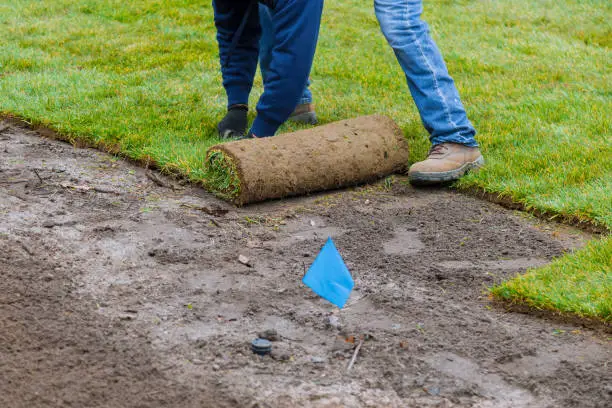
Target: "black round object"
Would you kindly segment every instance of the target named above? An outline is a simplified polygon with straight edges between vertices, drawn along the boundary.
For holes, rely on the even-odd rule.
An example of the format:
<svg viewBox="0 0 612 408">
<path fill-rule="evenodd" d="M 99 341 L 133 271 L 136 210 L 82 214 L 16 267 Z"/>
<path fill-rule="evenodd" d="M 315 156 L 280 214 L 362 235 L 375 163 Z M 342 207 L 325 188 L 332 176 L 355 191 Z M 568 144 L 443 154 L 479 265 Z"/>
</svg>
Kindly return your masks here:
<svg viewBox="0 0 612 408">
<path fill-rule="evenodd" d="M 252 341 L 251 345 L 251 349 L 255 354 L 262 355 L 262 356 L 270 353 L 272 348 L 272 343 L 268 340 L 260 338 L 257 338 Z"/>
</svg>

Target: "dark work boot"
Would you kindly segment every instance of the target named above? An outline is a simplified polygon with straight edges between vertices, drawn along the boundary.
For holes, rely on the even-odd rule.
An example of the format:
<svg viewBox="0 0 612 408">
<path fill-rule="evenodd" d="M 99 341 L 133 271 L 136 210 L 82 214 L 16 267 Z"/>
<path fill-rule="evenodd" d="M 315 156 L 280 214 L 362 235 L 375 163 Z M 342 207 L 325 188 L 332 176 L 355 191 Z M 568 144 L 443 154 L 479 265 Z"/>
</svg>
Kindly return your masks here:
<svg viewBox="0 0 612 408">
<path fill-rule="evenodd" d="M 233 105 L 228 108 L 228 112 L 218 125 L 218 131 L 220 139 L 231 139 L 242 138 L 245 134 L 247 128 L 248 122 L 247 116 L 248 112 L 248 106 L 240 104 L 241 105 Z"/>
<path fill-rule="evenodd" d="M 289 118 L 289 120 L 296 123 L 313 125 L 317 125 L 317 118 L 314 105 L 315 104 L 309 103 L 298 105 L 294 111 Z"/>
</svg>

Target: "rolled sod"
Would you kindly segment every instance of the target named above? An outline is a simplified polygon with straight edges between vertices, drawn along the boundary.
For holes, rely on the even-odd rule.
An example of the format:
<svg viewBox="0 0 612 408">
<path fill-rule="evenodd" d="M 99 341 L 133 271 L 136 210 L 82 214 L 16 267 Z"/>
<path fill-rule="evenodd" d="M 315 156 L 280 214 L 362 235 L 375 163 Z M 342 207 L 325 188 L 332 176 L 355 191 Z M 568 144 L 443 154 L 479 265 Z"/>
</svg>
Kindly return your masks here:
<svg viewBox="0 0 612 408">
<path fill-rule="evenodd" d="M 408 144 L 397 124 L 389 117 L 373 115 L 333 123 L 318 127 L 266 138 L 240 140 L 213 146 L 206 152 L 210 177 L 209 183 L 219 196 L 240 205 L 362 184 L 406 169 L 409 155 Z"/>
</svg>

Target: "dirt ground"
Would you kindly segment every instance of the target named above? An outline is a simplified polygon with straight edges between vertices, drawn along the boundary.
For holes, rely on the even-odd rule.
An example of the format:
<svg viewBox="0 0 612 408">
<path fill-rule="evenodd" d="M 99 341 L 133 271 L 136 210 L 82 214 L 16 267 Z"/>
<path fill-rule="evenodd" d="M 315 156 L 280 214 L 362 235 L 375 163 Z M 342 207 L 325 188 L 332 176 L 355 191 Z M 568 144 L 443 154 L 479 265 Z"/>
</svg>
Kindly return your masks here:
<svg viewBox="0 0 612 408">
<path fill-rule="evenodd" d="M 0 123 L 0 406 L 5 407 L 592 407 L 609 407 L 612 400 L 612 351 L 609 333 L 535 316 L 510 312 L 490 303 L 485 288 L 531 266 L 542 264 L 591 238 L 578 231 L 537 220 L 447 189 L 414 190 L 401 179 L 371 187 L 237 209 L 195 187 L 183 185 L 99 152 L 41 138 L 35 132 Z M 347 307 L 340 311 L 316 296 L 300 280 L 328 236 L 333 237 L 357 283 Z M 248 347 L 259 332 L 275 329 L 272 356 L 258 357 Z M 360 339 L 365 339 L 351 370 L 346 369 Z M 238 255 L 248 256 L 251 267 L 238 262 Z"/>
</svg>

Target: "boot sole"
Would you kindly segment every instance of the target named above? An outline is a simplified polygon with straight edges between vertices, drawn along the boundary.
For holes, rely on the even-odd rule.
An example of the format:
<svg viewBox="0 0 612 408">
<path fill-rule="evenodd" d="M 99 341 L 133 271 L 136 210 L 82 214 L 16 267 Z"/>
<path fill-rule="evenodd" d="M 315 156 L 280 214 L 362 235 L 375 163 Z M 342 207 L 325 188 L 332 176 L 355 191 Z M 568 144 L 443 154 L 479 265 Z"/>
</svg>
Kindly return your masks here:
<svg viewBox="0 0 612 408">
<path fill-rule="evenodd" d="M 314 112 L 306 112 L 304 113 L 295 115 L 290 117 L 289 120 L 292 122 L 302 124 L 315 125 L 319 122 L 317 120 L 316 113 Z"/>
<path fill-rule="evenodd" d="M 475 161 L 466 163 L 458 169 L 444 172 L 417 172 L 409 174 L 409 179 L 412 185 L 425 185 L 438 184 L 457 180 L 470 171 L 475 171 L 482 167 L 485 163 L 483 156 L 479 156 Z"/>
</svg>

